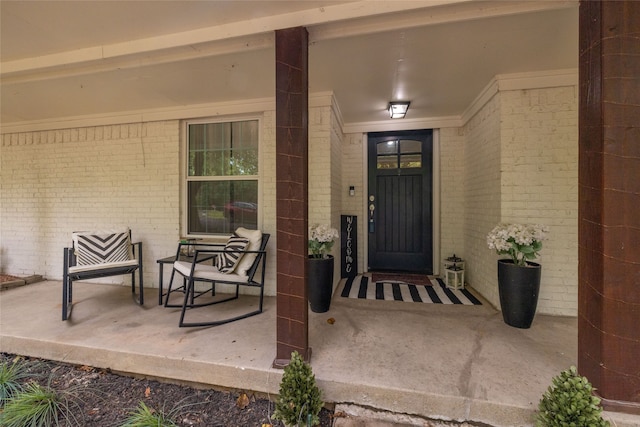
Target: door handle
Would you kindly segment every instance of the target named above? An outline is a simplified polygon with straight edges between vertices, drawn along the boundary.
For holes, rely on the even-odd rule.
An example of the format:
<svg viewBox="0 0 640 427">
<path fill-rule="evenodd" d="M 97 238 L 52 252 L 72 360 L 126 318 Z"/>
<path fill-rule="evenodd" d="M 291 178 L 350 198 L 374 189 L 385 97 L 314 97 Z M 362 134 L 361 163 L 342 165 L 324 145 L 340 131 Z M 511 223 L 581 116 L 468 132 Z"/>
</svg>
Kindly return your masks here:
<svg viewBox="0 0 640 427">
<path fill-rule="evenodd" d="M 368 225 L 369 233 L 374 233 L 375 231 L 375 218 L 374 220 L 375 204 L 373 203 L 374 199 L 373 195 L 370 196 L 369 211 L 369 216 Z"/>
</svg>

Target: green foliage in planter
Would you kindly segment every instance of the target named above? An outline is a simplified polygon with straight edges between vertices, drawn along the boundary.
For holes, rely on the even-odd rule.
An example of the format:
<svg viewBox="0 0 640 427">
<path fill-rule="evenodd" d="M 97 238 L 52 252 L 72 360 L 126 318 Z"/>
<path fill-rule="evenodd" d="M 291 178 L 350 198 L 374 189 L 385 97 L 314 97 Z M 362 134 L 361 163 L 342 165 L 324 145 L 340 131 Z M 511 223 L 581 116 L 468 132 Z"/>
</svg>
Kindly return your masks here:
<svg viewBox="0 0 640 427">
<path fill-rule="evenodd" d="M 291 426 L 318 425 L 320 421 L 318 416 L 323 405 L 321 398 L 321 393 L 315 382 L 315 377 L 309 364 L 306 364 L 298 352 L 293 352 L 290 363 L 285 367 L 275 408 L 274 414 L 274 418 L 282 421 L 287 425 Z"/>
<path fill-rule="evenodd" d="M 78 426 L 82 425 L 74 414 L 80 414 L 81 410 L 76 401 L 77 397 L 70 391 L 58 391 L 46 386 L 32 382 L 24 386 L 23 390 L 14 395 L 5 405 L 3 410 L 0 414 L 0 425 L 7 427 L 46 427 L 69 426 Z"/>
<path fill-rule="evenodd" d="M 576 367 L 572 366 L 553 379 L 552 384 L 544 394 L 539 404 L 536 422 L 536 427 L 580 427 L 584 426 L 595 427 L 605 427 L 611 424 L 603 419 L 601 413 L 600 399 L 593 395 L 593 387 L 585 377 L 578 375 Z"/>
</svg>

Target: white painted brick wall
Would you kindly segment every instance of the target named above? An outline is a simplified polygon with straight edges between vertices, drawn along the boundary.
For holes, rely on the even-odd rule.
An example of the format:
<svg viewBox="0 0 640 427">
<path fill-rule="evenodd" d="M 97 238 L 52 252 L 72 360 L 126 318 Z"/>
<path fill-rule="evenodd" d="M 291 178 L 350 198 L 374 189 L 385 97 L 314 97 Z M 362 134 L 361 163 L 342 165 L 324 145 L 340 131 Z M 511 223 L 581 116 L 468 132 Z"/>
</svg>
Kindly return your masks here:
<svg viewBox="0 0 640 427">
<path fill-rule="evenodd" d="M 445 128 L 440 130 L 440 211 L 441 222 L 440 227 L 440 252 L 443 259 L 455 254 L 465 260 L 464 245 L 464 232 L 465 194 L 464 190 L 465 152 L 465 138 L 462 128 Z M 439 270 L 440 265 L 433 267 Z"/>
<path fill-rule="evenodd" d="M 172 254 L 179 235 L 179 121 L 168 121 L 13 134 L 7 134 L 2 137 L 2 205 L 1 244 L 2 271 L 18 275 L 41 274 L 50 279 L 62 279 L 63 247 L 70 245 L 71 233 L 78 230 L 105 229 L 129 226 L 132 230 L 134 240 L 143 242 L 144 281 L 147 287 L 157 282 L 156 259 Z M 117 277 L 101 281 L 119 283 L 124 279 Z"/>
<path fill-rule="evenodd" d="M 265 294 L 271 296 L 275 296 L 277 292 L 277 274 L 276 267 L 277 260 L 276 209 L 276 136 L 275 110 L 270 110 L 263 113 L 261 140 L 260 141 L 260 182 L 261 186 L 260 209 L 260 220 L 259 227 L 265 232 L 270 233 L 270 239 L 268 243 L 267 250 L 265 285 Z"/>
<path fill-rule="evenodd" d="M 60 279 L 62 274 L 62 248 L 67 245 L 73 230 L 122 226 L 131 226 L 135 240 L 144 242 L 145 286 L 157 286 L 157 259 L 172 254 L 180 234 L 180 122 L 167 121 L 9 134 L 2 135 L 0 158 L 0 271 L 14 274 L 42 274 L 51 279 Z M 486 248 L 485 235 L 500 220 L 544 222 L 551 227 L 551 236 L 542 253 L 543 279 L 539 312 L 575 316 L 577 300 L 577 97 L 574 87 L 502 92 L 493 97 L 463 128 L 441 129 L 441 248 L 443 256 L 455 252 L 467 260 L 467 281 L 494 304 L 498 306 L 496 261 L 498 257 Z M 359 216 L 358 269 L 364 269 L 366 218 L 362 217 L 365 198 L 363 138 L 361 134 L 343 135 L 331 106 L 322 106 L 309 109 L 309 223 L 329 222 L 338 229 L 340 214 L 354 214 Z M 276 290 L 275 157 L 275 111 L 266 111 L 263 116 L 261 142 L 261 228 L 272 235 L 269 247 L 266 294 L 274 295 Z M 348 196 L 348 185 L 356 186 L 356 197 Z M 338 243 L 333 252 L 339 254 Z"/>
<path fill-rule="evenodd" d="M 509 222 L 527 222 L 544 223 L 550 227 L 549 240 L 543 243 L 543 249 L 538 260 L 542 266 L 542 275 L 538 311 L 542 313 L 577 316 L 578 226 L 578 111 L 576 86 L 555 88 L 511 91 L 501 93 L 502 113 L 502 152 L 501 167 L 503 171 L 502 184 L 503 201 L 502 220 Z"/>
<path fill-rule="evenodd" d="M 344 140 L 344 135 L 340 127 L 340 123 L 337 119 L 333 110 L 331 110 L 330 136 L 331 146 L 331 171 L 330 175 L 331 199 L 331 223 L 333 227 L 340 231 L 341 221 L 341 215 L 343 214 L 342 197 L 345 188 L 342 181 L 342 148 Z M 338 287 L 341 273 L 341 242 L 339 238 L 334 244 L 332 249 L 332 253 L 335 258 L 334 265 L 334 282 L 333 280 L 334 289 Z"/>
<path fill-rule="evenodd" d="M 342 134 L 330 105 L 310 108 L 309 112 L 308 195 L 309 200 L 308 211 L 308 221 L 310 226 L 317 224 L 327 224 L 339 230 L 340 222 L 341 203 L 339 189 L 342 184 L 341 177 L 341 154 Z M 337 286 L 340 273 L 339 266 L 340 243 L 338 239 L 334 244 L 331 253 L 336 259 L 334 267 L 334 287 Z"/>
<path fill-rule="evenodd" d="M 363 173 L 365 166 L 363 150 L 363 144 L 366 144 L 366 137 L 362 133 L 345 135 L 342 147 L 342 185 L 340 190 L 342 197 L 343 214 L 357 216 L 358 225 L 357 230 L 357 264 L 358 272 L 362 273 L 365 269 L 364 260 L 364 254 L 367 249 L 365 245 L 365 241 L 367 218 L 363 216 L 363 208 L 367 196 L 366 191 L 366 184 L 363 179 Z M 350 197 L 349 193 L 349 186 L 355 186 L 355 195 Z"/>
<path fill-rule="evenodd" d="M 17 275 L 41 274 L 50 279 L 60 280 L 62 276 L 62 248 L 69 245 L 72 231 L 123 226 L 131 227 L 134 239 L 143 241 L 145 287 L 158 287 L 157 259 L 174 254 L 180 236 L 181 186 L 180 164 L 181 130 L 179 121 L 167 121 L 92 127 L 2 135 L 0 182 L 2 194 L 0 234 L 0 271 Z M 317 107 L 310 111 L 310 210 L 313 214 L 311 220 L 326 222 L 339 227 L 340 202 L 335 202 L 341 182 L 341 136 L 331 115 L 331 107 Z M 267 111 L 263 113 L 260 147 L 261 165 L 261 229 L 272 234 L 268 249 L 265 294 L 276 294 L 276 258 L 275 111 Z M 106 283 L 126 283 L 126 277 L 99 279 Z M 165 286 L 170 274 L 170 268 L 166 267 L 164 276 Z"/>
<path fill-rule="evenodd" d="M 335 226 L 332 222 L 332 195 L 331 176 L 333 159 L 332 154 L 331 127 L 331 111 L 330 106 L 312 108 L 309 112 L 309 121 L 308 182 L 309 209 L 308 216 L 309 225 L 318 224 L 329 224 Z"/>
<path fill-rule="evenodd" d="M 486 246 L 485 236 L 500 220 L 501 204 L 500 181 L 500 105 L 499 96 L 495 96 L 467 122 L 464 128 L 465 135 L 464 156 L 464 195 L 465 203 L 464 236 L 465 280 L 495 306 L 499 306 L 497 287 L 496 258 Z"/>
<path fill-rule="evenodd" d="M 331 224 L 338 229 L 340 228 L 340 219 L 343 212 L 342 203 L 342 196 L 345 191 L 348 191 L 343 184 L 342 175 L 342 148 L 344 141 L 344 136 L 338 120 L 337 120 L 333 111 L 331 111 L 330 135 L 331 163 L 330 181 L 331 193 Z M 334 255 L 339 256 L 339 242 L 336 242 L 334 249 Z"/>
<path fill-rule="evenodd" d="M 538 313 L 575 316 L 577 312 L 577 289 L 578 235 L 577 224 L 578 202 L 577 182 L 578 170 L 577 95 L 575 86 L 542 89 L 505 91 L 497 94 L 465 125 L 465 257 L 467 261 L 467 281 L 493 304 L 499 307 L 497 288 L 497 259 L 502 258 L 486 248 L 486 234 L 499 222 L 544 223 L 550 227 L 550 238 L 544 245 L 539 262 L 543 265 Z"/>
</svg>

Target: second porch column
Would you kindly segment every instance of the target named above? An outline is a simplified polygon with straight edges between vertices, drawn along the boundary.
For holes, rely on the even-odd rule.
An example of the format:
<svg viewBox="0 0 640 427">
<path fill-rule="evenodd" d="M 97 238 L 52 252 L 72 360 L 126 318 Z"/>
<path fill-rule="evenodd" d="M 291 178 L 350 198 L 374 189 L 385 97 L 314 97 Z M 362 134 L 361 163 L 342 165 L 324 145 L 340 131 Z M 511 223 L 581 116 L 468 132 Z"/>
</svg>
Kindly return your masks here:
<svg viewBox="0 0 640 427">
<path fill-rule="evenodd" d="M 276 159 L 277 279 L 277 351 L 274 367 L 283 367 L 289 363 L 291 354 L 295 349 L 305 360 L 309 360 L 308 331 L 308 307 L 306 287 L 306 269 L 308 229 L 308 50 L 308 32 L 303 26 L 289 29 L 277 30 L 275 35 L 276 55 Z"/>
<path fill-rule="evenodd" d="M 579 167 L 579 247 L 578 368 L 595 386 L 605 409 L 640 414 L 640 327 L 640 122 L 640 41 L 637 36 L 640 29 L 640 1 L 581 1 L 580 6 L 580 64 Z"/>
</svg>

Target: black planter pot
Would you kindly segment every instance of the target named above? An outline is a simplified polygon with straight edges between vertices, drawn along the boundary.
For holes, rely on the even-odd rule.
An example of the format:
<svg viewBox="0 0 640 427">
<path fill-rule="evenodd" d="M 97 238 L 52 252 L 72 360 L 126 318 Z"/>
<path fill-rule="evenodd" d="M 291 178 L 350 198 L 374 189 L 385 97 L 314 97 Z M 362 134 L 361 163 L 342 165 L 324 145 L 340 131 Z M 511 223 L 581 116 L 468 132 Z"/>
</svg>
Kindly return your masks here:
<svg viewBox="0 0 640 427">
<path fill-rule="evenodd" d="M 329 311 L 333 289 L 334 259 L 332 255 L 327 258 L 313 258 L 309 257 L 307 261 L 308 285 L 308 298 L 311 310 L 317 313 L 321 313 Z"/>
<path fill-rule="evenodd" d="M 538 299 L 540 285 L 541 271 L 541 267 L 538 263 L 528 262 L 526 266 L 520 266 L 516 264 L 511 260 L 498 260 L 498 275 L 499 293 L 500 301 L 504 322 L 513 327 L 526 329 L 531 326 L 536 310 Z"/>
</svg>

